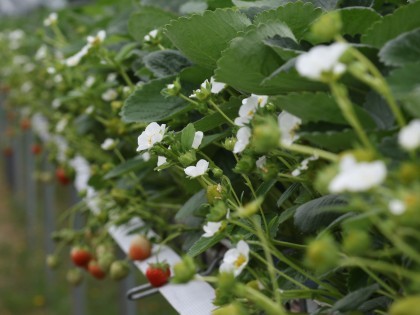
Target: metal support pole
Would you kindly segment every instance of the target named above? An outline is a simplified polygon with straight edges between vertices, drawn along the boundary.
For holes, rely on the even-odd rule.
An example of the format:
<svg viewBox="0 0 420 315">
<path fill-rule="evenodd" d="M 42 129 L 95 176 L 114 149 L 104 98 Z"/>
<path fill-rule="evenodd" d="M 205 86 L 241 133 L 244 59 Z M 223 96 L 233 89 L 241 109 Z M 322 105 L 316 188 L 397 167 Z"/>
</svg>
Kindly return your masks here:
<svg viewBox="0 0 420 315">
<path fill-rule="evenodd" d="M 27 242 L 29 251 L 33 251 L 35 246 L 36 232 L 36 222 L 37 224 L 36 215 L 37 200 L 36 187 L 36 182 L 33 177 L 35 169 L 35 158 L 31 151 L 31 145 L 33 142 L 34 136 L 32 132 L 26 131 L 23 137 L 23 143 L 24 147 L 22 152 L 24 153 L 25 157 L 25 162 L 26 166 L 25 171 L 25 187 L 26 185 L 25 194 L 26 222 Z"/>
<path fill-rule="evenodd" d="M 86 308 L 86 282 L 83 282 L 80 286 L 73 288 L 72 292 L 73 308 L 73 315 L 87 315 Z M 78 212 L 75 217 L 74 228 L 79 229 L 83 227 L 83 221 L 81 216 Z M 71 203 L 74 204 L 80 201 L 80 199 L 74 187 L 72 187 L 70 192 L 71 196 Z"/>
<path fill-rule="evenodd" d="M 54 203 L 55 185 L 50 181 L 43 183 L 43 192 L 44 228 L 44 246 L 46 255 L 52 254 L 54 251 L 54 243 L 51 236 L 55 229 L 55 212 L 54 214 L 55 207 Z M 47 155 L 45 153 L 43 163 L 43 168 L 45 172 L 51 173 L 54 169 L 47 159 Z M 53 273 L 47 266 L 46 271 L 46 278 L 49 289 L 53 283 Z"/>
</svg>

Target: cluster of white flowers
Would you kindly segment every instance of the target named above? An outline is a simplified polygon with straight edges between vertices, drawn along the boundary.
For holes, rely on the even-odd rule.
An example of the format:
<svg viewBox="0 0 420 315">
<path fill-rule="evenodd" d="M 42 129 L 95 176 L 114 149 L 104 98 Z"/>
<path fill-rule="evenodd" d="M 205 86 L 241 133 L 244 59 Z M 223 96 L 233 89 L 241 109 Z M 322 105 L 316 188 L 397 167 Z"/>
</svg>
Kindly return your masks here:
<svg viewBox="0 0 420 315">
<path fill-rule="evenodd" d="M 341 160 L 339 166 L 339 172 L 329 184 L 329 190 L 331 193 L 352 192 L 359 192 L 366 191 L 381 184 L 386 179 L 387 173 L 386 165 L 383 161 L 365 162 L 357 162 L 354 156 L 347 154 Z"/>
<path fill-rule="evenodd" d="M 186 175 L 192 178 L 193 178 L 204 175 L 207 171 L 209 166 L 209 162 L 203 159 L 201 159 L 197 162 L 196 166 L 190 166 L 185 168 L 184 171 Z"/>
<path fill-rule="evenodd" d="M 313 48 L 308 52 L 299 56 L 296 61 L 296 69 L 300 75 L 313 80 L 322 81 L 324 75 L 333 74 L 331 75 L 338 76 L 342 74 L 346 71 L 346 66 L 339 61 L 344 52 L 348 49 L 348 45 L 344 43 L 335 43 L 329 46 L 320 45 Z"/>
<path fill-rule="evenodd" d="M 101 148 L 104 150 L 110 150 L 114 149 L 117 143 L 114 139 L 108 138 L 107 139 L 106 138 L 102 144 L 101 143 Z"/>
<path fill-rule="evenodd" d="M 85 87 L 89 88 L 92 87 L 96 80 L 94 76 L 90 75 L 86 78 L 86 79 L 84 83 Z"/>
<path fill-rule="evenodd" d="M 237 244 L 236 248 L 229 249 L 225 254 L 221 265 L 219 269 L 220 272 L 233 273 L 235 277 L 239 275 L 245 268 L 249 261 L 249 253 L 250 249 L 249 246 L 245 241 L 241 240 Z"/>
<path fill-rule="evenodd" d="M 62 133 L 64 131 L 68 124 L 68 119 L 69 118 L 65 117 L 61 119 L 60 119 L 56 126 L 55 130 L 57 131 L 55 132 Z"/>
<path fill-rule="evenodd" d="M 58 18 L 58 17 L 57 13 L 53 12 L 49 14 L 49 16 L 45 19 L 44 19 L 43 23 L 45 27 L 51 26 L 57 24 Z"/>
<path fill-rule="evenodd" d="M 98 32 L 96 36 L 88 36 L 87 39 L 87 45 L 83 46 L 81 50 L 74 55 L 66 59 L 64 62 L 68 67 L 73 67 L 78 65 L 83 57 L 89 52 L 89 49 L 97 45 L 99 45 L 105 40 L 106 36 L 106 31 L 102 30 Z"/>
<path fill-rule="evenodd" d="M 15 50 L 21 47 L 21 43 L 25 36 L 25 32 L 19 29 L 17 29 L 12 31 L 8 33 L 9 44 L 9 48 L 13 50 Z"/>
<path fill-rule="evenodd" d="M 236 125 L 241 127 L 237 132 L 236 139 L 237 137 L 237 141 L 235 144 L 233 152 L 238 153 L 242 152 L 248 145 L 250 141 L 251 133 L 251 129 L 247 126 L 250 122 L 254 116 L 256 111 L 257 111 L 258 107 L 263 107 L 267 104 L 268 96 L 264 96 L 252 94 L 250 97 L 244 99 L 238 113 L 240 115 L 234 121 Z"/>
<path fill-rule="evenodd" d="M 151 122 L 146 128 L 138 138 L 138 146 L 137 151 L 141 151 L 148 150 L 152 148 L 154 144 L 161 142 L 163 139 L 165 132 L 166 125 L 164 124 L 160 125 L 155 122 Z"/>
<path fill-rule="evenodd" d="M 101 96 L 104 101 L 110 102 L 114 100 L 118 97 L 118 93 L 115 89 L 109 88 L 111 89 L 107 89 Z"/>
<path fill-rule="evenodd" d="M 280 144 L 284 146 L 286 146 L 290 145 L 295 141 L 299 139 L 299 137 L 296 133 L 296 130 L 298 130 L 302 122 L 300 118 L 289 113 L 285 111 L 284 111 L 279 114 L 278 119 L 278 123 L 281 135 Z"/>
<path fill-rule="evenodd" d="M 300 164 L 296 169 L 292 171 L 291 175 L 295 177 L 299 176 L 301 173 L 303 171 L 308 169 L 308 166 L 309 162 L 314 161 L 318 159 L 318 156 L 312 156 L 303 160 Z"/>
<path fill-rule="evenodd" d="M 412 121 L 406 126 L 401 129 L 398 136 L 398 141 L 401 147 L 408 151 L 414 150 L 420 147 L 420 119 L 416 119 Z"/>
</svg>

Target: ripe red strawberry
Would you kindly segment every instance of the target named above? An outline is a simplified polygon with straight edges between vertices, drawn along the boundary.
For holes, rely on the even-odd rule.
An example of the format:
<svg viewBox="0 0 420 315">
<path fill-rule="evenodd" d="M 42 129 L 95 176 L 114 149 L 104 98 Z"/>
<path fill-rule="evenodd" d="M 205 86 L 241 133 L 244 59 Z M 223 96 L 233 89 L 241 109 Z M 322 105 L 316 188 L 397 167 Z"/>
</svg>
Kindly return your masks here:
<svg viewBox="0 0 420 315">
<path fill-rule="evenodd" d="M 73 262 L 76 266 L 82 267 L 86 267 L 90 261 L 91 261 L 92 257 L 89 251 L 83 248 L 79 247 L 74 247 L 71 251 L 71 258 Z"/>
<path fill-rule="evenodd" d="M 56 177 L 59 182 L 63 185 L 68 185 L 71 181 L 70 177 L 67 174 L 66 170 L 62 167 L 58 167 L 56 170 Z"/>
<path fill-rule="evenodd" d="M 152 246 L 150 242 L 145 236 L 141 235 L 136 235 L 131 241 L 128 254 L 131 260 L 143 260 L 149 257 L 150 257 L 151 253 Z"/>
<path fill-rule="evenodd" d="M 102 279 L 105 278 L 106 274 L 106 273 L 100 266 L 97 261 L 93 260 L 92 259 L 89 263 L 88 268 L 89 273 L 94 277 L 98 279 Z"/>
<path fill-rule="evenodd" d="M 31 151 L 33 155 L 39 155 L 42 151 L 42 146 L 40 144 L 36 143 L 31 146 Z"/>
<path fill-rule="evenodd" d="M 67 273 L 66 278 L 69 283 L 75 286 L 79 285 L 83 280 L 83 276 L 82 272 L 78 269 L 69 269 Z"/>
<path fill-rule="evenodd" d="M 22 120 L 20 122 L 20 126 L 22 130 L 28 130 L 30 128 L 31 124 L 31 122 L 29 118 L 22 118 Z"/>
<path fill-rule="evenodd" d="M 13 155 L 13 150 L 12 148 L 8 146 L 7 148 L 6 146 L 3 150 L 3 154 L 7 157 L 9 157 Z"/>
<path fill-rule="evenodd" d="M 147 270 L 146 271 L 146 276 L 148 280 L 153 287 L 159 287 L 167 283 L 169 278 L 171 274 L 169 265 L 165 262 L 163 263 L 149 264 L 149 266 Z"/>
</svg>

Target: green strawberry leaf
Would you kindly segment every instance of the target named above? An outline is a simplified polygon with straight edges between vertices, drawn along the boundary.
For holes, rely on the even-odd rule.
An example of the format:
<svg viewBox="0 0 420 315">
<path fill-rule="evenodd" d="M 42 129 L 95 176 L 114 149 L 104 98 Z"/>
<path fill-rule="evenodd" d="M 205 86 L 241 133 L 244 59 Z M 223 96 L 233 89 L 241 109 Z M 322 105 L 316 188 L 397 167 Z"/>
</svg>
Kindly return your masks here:
<svg viewBox="0 0 420 315">
<path fill-rule="evenodd" d="M 229 47 L 223 51 L 222 56 L 218 61 L 215 73 L 216 80 L 232 86 L 237 89 L 258 94 L 278 94 L 278 88 L 271 86 L 262 86 L 261 82 L 283 63 L 280 57 L 269 47 L 264 44 L 262 40 L 278 35 L 295 40 L 294 36 L 289 28 L 282 22 L 271 21 L 266 24 L 252 25 L 245 34 L 232 40 Z"/>
<path fill-rule="evenodd" d="M 149 70 L 153 72 L 156 77 L 160 78 L 178 74 L 182 70 L 187 67 L 191 66 L 191 62 L 184 56 L 178 51 L 174 50 L 164 50 L 162 51 L 156 51 L 146 55 L 143 59 L 145 65 Z"/>
<path fill-rule="evenodd" d="M 175 78 L 173 77 L 166 77 L 168 78 L 159 79 L 151 81 L 145 84 L 140 88 L 131 94 L 126 100 L 121 112 L 121 115 L 124 121 L 129 122 L 143 122 L 145 123 L 164 120 L 169 118 L 179 112 L 186 109 L 188 105 L 185 100 L 177 97 L 164 97 L 160 92 L 166 85 L 173 82 Z"/>
<path fill-rule="evenodd" d="M 404 33 L 400 35 L 394 39 L 387 42 L 382 48 L 379 53 L 380 60 L 386 64 L 392 66 L 401 66 L 410 63 L 416 62 L 420 60 L 420 27 L 412 31 Z"/>
<path fill-rule="evenodd" d="M 195 63 L 205 68 L 214 69 L 222 51 L 226 48 L 230 40 L 236 37 L 239 32 L 244 30 L 251 23 L 247 17 L 241 13 L 230 9 L 218 9 L 214 11 L 207 11 L 202 15 L 194 15 L 187 17 L 182 17 L 171 22 L 166 28 L 165 33 L 175 46 L 187 56 L 191 60 Z"/>
<path fill-rule="evenodd" d="M 420 2 L 416 2 L 402 6 L 391 14 L 386 16 L 381 20 L 373 24 L 362 37 L 362 43 L 369 44 L 375 47 L 380 48 L 387 42 L 401 34 L 414 29 L 420 27 Z"/>
</svg>

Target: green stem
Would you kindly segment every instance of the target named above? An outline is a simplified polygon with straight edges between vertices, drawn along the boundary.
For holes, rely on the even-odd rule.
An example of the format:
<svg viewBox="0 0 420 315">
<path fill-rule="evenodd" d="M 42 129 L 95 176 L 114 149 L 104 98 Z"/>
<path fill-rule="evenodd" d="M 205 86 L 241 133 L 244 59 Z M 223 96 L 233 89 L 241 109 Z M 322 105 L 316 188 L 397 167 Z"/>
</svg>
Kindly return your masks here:
<svg viewBox="0 0 420 315">
<path fill-rule="evenodd" d="M 221 110 L 219 106 L 216 105 L 213 101 L 214 100 L 209 99 L 208 101 L 208 105 L 209 104 L 217 111 L 221 114 L 223 118 L 233 126 L 235 126 L 235 123 Z"/>
<path fill-rule="evenodd" d="M 266 311 L 268 315 L 288 315 L 282 306 L 282 305 L 273 301 L 259 291 L 252 288 L 248 286 L 241 284 L 237 284 L 236 288 L 239 295 L 244 297 L 253 302 Z"/>
<path fill-rule="evenodd" d="M 381 95 L 385 98 L 400 127 L 406 126 L 406 122 L 404 117 L 394 98 L 386 81 L 379 70 L 375 66 L 372 62 L 356 49 L 351 49 L 352 55 L 367 67 L 367 68 L 373 75 L 378 81 L 379 84 L 372 84 L 372 81 L 357 75 L 357 77 L 377 91 Z"/>
<path fill-rule="evenodd" d="M 282 144 L 283 147 L 288 150 L 307 155 L 313 155 L 334 162 L 338 161 L 338 155 L 335 154 L 327 151 L 312 147 L 304 145 L 296 144 L 291 143 L 293 144 Z"/>
<path fill-rule="evenodd" d="M 281 297 L 279 289 L 277 280 L 275 274 L 275 269 L 273 260 L 267 240 L 263 230 L 261 228 L 256 219 L 254 218 L 252 221 L 256 230 L 257 234 L 257 235 L 261 241 L 264 252 L 265 257 L 267 261 L 268 273 L 272 284 L 275 301 L 279 304 L 281 304 Z"/>
<path fill-rule="evenodd" d="M 353 128 L 364 146 L 374 152 L 374 148 L 370 142 L 366 134 L 363 129 L 363 127 L 360 123 L 356 115 L 352 104 L 348 97 L 348 93 L 346 87 L 343 85 L 333 82 L 330 85 L 331 90 L 344 116 L 349 123 Z"/>
</svg>

